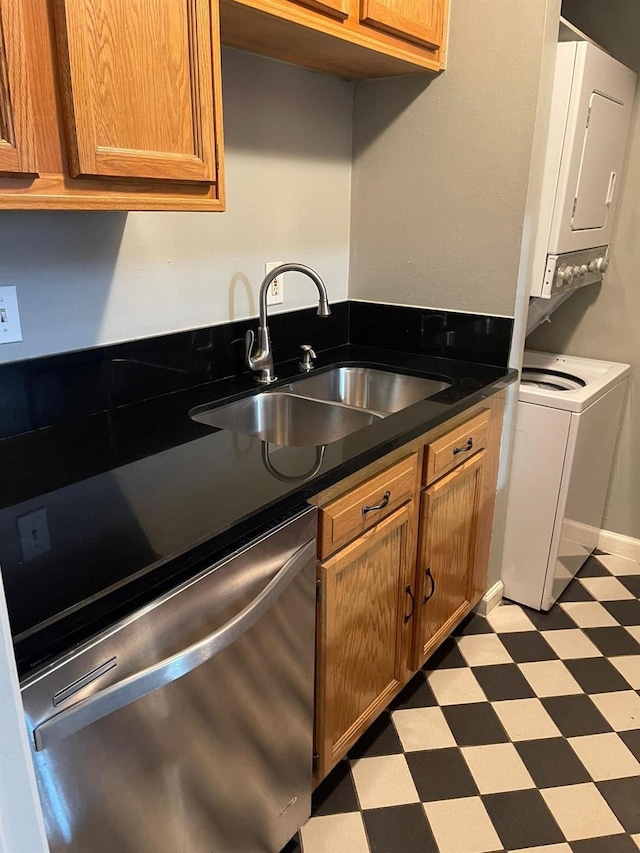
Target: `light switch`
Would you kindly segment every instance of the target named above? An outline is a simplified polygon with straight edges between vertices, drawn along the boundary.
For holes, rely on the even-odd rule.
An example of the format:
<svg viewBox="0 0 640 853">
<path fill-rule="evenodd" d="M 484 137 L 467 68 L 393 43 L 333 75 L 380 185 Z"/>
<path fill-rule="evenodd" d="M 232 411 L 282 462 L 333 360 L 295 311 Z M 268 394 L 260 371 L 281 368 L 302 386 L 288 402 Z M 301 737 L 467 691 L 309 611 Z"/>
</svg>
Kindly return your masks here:
<svg viewBox="0 0 640 853">
<path fill-rule="evenodd" d="M 4 286 L 0 288 L 0 343 L 18 342 L 23 340 L 18 306 L 16 286 Z"/>
</svg>

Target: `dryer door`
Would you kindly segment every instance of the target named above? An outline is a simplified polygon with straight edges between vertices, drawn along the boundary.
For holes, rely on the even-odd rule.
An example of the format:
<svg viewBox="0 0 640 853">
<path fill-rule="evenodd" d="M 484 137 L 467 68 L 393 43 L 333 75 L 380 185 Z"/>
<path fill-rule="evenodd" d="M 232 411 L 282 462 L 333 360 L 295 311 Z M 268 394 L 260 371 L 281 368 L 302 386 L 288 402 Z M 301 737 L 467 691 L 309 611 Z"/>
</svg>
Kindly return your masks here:
<svg viewBox="0 0 640 853">
<path fill-rule="evenodd" d="M 609 244 L 628 134 L 635 88 L 635 74 L 598 48 L 587 43 L 560 45 L 558 49 L 567 47 L 576 50 L 574 77 L 552 226 L 549 251 L 555 254 Z"/>
</svg>

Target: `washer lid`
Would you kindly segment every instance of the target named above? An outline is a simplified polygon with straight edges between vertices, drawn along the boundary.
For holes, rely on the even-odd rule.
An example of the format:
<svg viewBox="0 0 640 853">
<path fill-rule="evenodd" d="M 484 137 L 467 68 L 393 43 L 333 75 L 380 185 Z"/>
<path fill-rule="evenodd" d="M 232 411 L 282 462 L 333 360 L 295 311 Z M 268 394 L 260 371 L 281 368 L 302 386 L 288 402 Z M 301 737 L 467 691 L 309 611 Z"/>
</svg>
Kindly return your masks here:
<svg viewBox="0 0 640 853">
<path fill-rule="evenodd" d="M 585 387 L 587 383 L 579 377 L 571 374 L 553 370 L 542 370 L 537 367 L 522 367 L 521 384 L 526 386 L 539 388 L 547 391 L 558 392 L 574 391 Z"/>
</svg>

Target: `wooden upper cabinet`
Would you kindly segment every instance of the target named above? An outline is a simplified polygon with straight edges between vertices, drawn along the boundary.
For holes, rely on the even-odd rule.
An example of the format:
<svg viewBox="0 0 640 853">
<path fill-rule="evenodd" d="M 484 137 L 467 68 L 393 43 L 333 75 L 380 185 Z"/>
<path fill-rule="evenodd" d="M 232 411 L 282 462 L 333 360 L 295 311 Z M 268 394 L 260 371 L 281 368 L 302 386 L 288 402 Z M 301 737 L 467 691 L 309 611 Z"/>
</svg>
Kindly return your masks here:
<svg viewBox="0 0 640 853">
<path fill-rule="evenodd" d="M 35 141 L 32 111 L 32 102 L 28 74 L 22 14 L 22 6 L 15 0 L 0 0 L 0 173 L 12 173 L 27 174 L 36 173 Z"/>
<path fill-rule="evenodd" d="M 214 182 L 216 178 L 213 107 L 214 103 L 210 6 L 207 0 L 55 0 L 66 137 L 71 175 Z"/>
<path fill-rule="evenodd" d="M 438 49 L 443 45 L 445 8 L 442 0 L 361 0 L 361 20 L 365 23 L 384 31 L 432 49 Z"/>
<path fill-rule="evenodd" d="M 349 14 L 349 4 L 348 0 L 298 0 L 301 4 L 325 13 L 333 17 L 340 19 L 346 19 Z"/>
</svg>

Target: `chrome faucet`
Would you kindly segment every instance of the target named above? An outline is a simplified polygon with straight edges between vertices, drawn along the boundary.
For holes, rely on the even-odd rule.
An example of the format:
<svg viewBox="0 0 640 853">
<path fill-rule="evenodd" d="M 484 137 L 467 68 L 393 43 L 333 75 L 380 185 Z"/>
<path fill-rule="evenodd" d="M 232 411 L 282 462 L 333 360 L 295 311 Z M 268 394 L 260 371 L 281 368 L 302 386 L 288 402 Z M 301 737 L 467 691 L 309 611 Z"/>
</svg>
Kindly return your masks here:
<svg viewBox="0 0 640 853">
<path fill-rule="evenodd" d="M 246 362 L 251 370 L 259 373 L 255 380 L 265 385 L 275 381 L 273 355 L 267 321 L 267 293 L 269 285 L 277 276 L 290 271 L 304 273 L 313 281 L 319 291 L 318 316 L 327 317 L 331 315 L 326 288 L 320 276 L 308 266 L 297 263 L 286 263 L 277 267 L 266 275 L 261 285 L 259 295 L 259 325 L 257 335 L 257 351 L 253 352 L 255 340 L 254 331 L 248 330 L 246 336 Z"/>
</svg>

